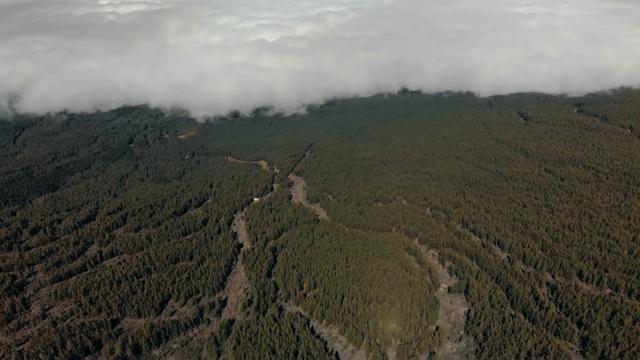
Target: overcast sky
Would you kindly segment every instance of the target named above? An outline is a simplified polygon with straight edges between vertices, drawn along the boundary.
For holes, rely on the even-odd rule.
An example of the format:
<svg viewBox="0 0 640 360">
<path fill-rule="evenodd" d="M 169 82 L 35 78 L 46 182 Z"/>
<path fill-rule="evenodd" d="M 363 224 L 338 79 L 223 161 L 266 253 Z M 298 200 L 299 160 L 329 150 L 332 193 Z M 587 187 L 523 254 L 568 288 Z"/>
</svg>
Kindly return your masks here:
<svg viewBox="0 0 640 360">
<path fill-rule="evenodd" d="M 290 111 L 334 97 L 361 96 L 407 88 L 429 92 L 465 90 L 484 95 L 529 91 L 571 94 L 640 85 L 640 0 L 237 0 L 54 0 L 0 0 L 0 107 L 11 105 L 19 111 L 41 113 L 65 110 L 78 111 L 105 110 L 124 105 L 148 103 L 154 106 L 186 108 L 196 116 L 225 114 L 233 110 L 248 112 L 259 106 L 272 106 L 279 110 Z"/>
</svg>

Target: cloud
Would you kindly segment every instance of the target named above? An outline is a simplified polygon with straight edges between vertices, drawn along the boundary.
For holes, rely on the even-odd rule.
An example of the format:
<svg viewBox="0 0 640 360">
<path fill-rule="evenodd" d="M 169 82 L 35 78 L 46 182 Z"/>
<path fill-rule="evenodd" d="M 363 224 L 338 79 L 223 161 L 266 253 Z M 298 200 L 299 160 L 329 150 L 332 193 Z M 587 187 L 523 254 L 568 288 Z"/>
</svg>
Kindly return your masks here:
<svg viewBox="0 0 640 360">
<path fill-rule="evenodd" d="M 380 92 L 393 92 L 403 87 L 430 92 L 463 90 L 485 95 L 527 91 L 555 93 L 581 93 L 640 84 L 640 3 L 634 0 L 498 0 L 490 1 L 468 0 L 269 0 L 120 0 L 0 0 L 0 106 L 11 106 L 22 112 L 88 111 L 142 103 L 163 107 L 183 107 L 196 116 L 225 114 L 236 109 L 246 113 L 260 106 L 272 106 L 279 111 L 293 111 L 335 97 L 368 95 Z"/>
</svg>

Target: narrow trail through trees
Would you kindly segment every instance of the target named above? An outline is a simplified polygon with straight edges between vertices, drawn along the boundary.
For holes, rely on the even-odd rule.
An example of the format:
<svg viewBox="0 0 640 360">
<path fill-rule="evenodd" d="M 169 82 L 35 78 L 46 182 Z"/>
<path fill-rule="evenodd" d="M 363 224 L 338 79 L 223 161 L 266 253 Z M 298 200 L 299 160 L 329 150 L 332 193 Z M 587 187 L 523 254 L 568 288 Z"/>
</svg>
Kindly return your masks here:
<svg viewBox="0 0 640 360">
<path fill-rule="evenodd" d="M 292 203 L 296 204 L 300 204 L 314 211 L 314 212 L 320 220 L 329 220 L 326 210 L 322 208 L 320 204 L 316 203 L 309 203 L 306 192 L 306 182 L 302 177 L 295 174 L 296 169 L 302 161 L 308 157 L 314 144 L 311 144 L 304 155 L 298 161 L 294 166 L 292 172 L 287 176 L 293 183 L 290 193 L 292 197 Z"/>
<path fill-rule="evenodd" d="M 225 159 L 230 162 L 238 163 L 243 164 L 254 164 L 258 165 L 264 170 L 268 172 L 270 172 L 279 173 L 279 169 L 275 166 L 273 166 L 273 170 L 265 160 L 247 161 L 242 160 L 227 156 Z"/>
<path fill-rule="evenodd" d="M 175 359 L 192 358 L 202 353 L 203 343 L 212 333 L 216 333 L 226 320 L 242 321 L 246 318 L 248 310 L 243 308 L 250 290 L 250 283 L 246 276 L 244 266 L 242 262 L 242 253 L 251 247 L 247 231 L 245 216 L 247 209 L 253 204 L 268 197 L 278 189 L 279 184 L 274 182 L 272 186 L 272 190 L 261 198 L 257 198 L 244 208 L 236 213 L 231 227 L 241 248 L 232 269 L 227 277 L 225 288 L 213 298 L 223 300 L 224 306 L 221 311 L 220 317 L 209 317 L 210 324 L 197 327 L 186 335 L 170 341 L 160 348 L 154 351 L 154 356 L 161 358 Z M 228 162 L 259 165 L 263 170 L 278 174 L 279 170 L 276 166 L 270 167 L 265 160 L 249 161 L 240 160 L 230 157 L 224 157 Z M 199 211 L 198 208 L 191 211 Z"/>
<path fill-rule="evenodd" d="M 443 333 L 442 346 L 437 352 L 441 358 L 448 359 L 474 359 L 474 343 L 473 339 L 465 334 L 465 316 L 470 306 L 463 294 L 453 293 L 449 293 L 449 288 L 459 281 L 457 278 L 449 274 L 448 269 L 449 264 L 442 265 L 438 260 L 439 254 L 434 250 L 427 250 L 425 246 L 418 245 L 425 254 L 438 274 L 440 286 L 436 294 L 440 304 L 436 326 Z"/>
<path fill-rule="evenodd" d="M 329 220 L 327 212 L 317 203 L 312 204 L 308 201 L 306 193 L 306 183 L 303 178 L 292 173 L 289 175 L 289 179 L 294 183 L 290 191 L 292 196 L 292 202 L 295 204 L 300 204 L 314 211 L 320 220 Z"/>
<path fill-rule="evenodd" d="M 237 259 L 231 272 L 227 279 L 226 287 L 223 292 L 223 298 L 226 298 L 226 305 L 223 310 L 221 316 L 222 320 L 236 319 L 243 320 L 242 308 L 247 295 L 249 291 L 250 285 L 246 277 L 241 258 L 242 252 L 250 247 L 246 227 L 244 216 L 246 209 L 235 214 L 232 229 L 236 234 L 238 242 L 242 245 L 241 252 Z"/>
<path fill-rule="evenodd" d="M 244 266 L 242 262 L 242 253 L 251 247 L 248 236 L 245 215 L 246 211 L 252 204 L 269 196 L 278 189 L 278 184 L 273 182 L 271 191 L 262 198 L 258 198 L 253 202 L 240 211 L 235 214 L 231 229 L 236 235 L 237 240 L 242 247 L 232 270 L 227 279 L 226 286 L 222 294 L 222 298 L 226 300 L 226 305 L 222 312 L 221 319 L 226 320 L 233 319 L 240 320 L 244 319 L 243 306 L 249 292 L 250 285 L 245 273 Z M 279 173 L 278 168 L 274 166 L 273 170 L 265 160 L 260 160 L 249 162 L 228 157 L 225 158 L 229 161 L 245 164 L 250 163 L 260 165 L 263 170 L 270 172 Z"/>
</svg>

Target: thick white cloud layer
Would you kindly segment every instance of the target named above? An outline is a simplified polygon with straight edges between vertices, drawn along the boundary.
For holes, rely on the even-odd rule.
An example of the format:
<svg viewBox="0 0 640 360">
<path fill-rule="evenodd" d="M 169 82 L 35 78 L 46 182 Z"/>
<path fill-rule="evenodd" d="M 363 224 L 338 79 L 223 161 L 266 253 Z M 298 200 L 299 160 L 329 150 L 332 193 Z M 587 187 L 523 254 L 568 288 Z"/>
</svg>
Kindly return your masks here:
<svg viewBox="0 0 640 360">
<path fill-rule="evenodd" d="M 122 105 L 148 103 L 154 106 L 187 108 L 196 116 L 225 114 L 233 110 L 247 112 L 264 105 L 287 111 L 335 97 L 391 92 L 403 87 L 431 92 L 465 90 L 485 95 L 521 91 L 538 91 L 552 93 L 580 93 L 640 84 L 640 3 L 636 0 L 217 0 L 0 0 L 0 107 L 11 107 L 24 112 L 86 111 L 115 108 Z"/>
</svg>

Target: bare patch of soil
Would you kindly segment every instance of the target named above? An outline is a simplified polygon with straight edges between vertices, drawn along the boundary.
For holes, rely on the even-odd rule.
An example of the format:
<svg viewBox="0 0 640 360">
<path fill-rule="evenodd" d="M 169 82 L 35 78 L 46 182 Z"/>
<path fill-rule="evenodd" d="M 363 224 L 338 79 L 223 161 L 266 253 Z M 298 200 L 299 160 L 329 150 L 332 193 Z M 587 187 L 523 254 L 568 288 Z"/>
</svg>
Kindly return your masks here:
<svg viewBox="0 0 640 360">
<path fill-rule="evenodd" d="M 238 242 L 242 245 L 242 250 L 248 249 L 251 245 L 248 238 L 248 234 L 246 228 L 246 220 L 244 219 L 244 215 L 246 210 L 236 213 L 232 226 L 232 231 L 236 232 Z"/>
<path fill-rule="evenodd" d="M 222 312 L 222 320 L 233 319 L 238 319 L 242 320 L 244 317 L 242 311 L 243 304 L 249 291 L 249 283 L 245 276 L 244 267 L 241 261 L 237 261 L 232 271 L 227 280 L 227 284 L 223 293 L 223 297 L 227 299 L 226 305 Z"/>
<path fill-rule="evenodd" d="M 306 191 L 306 183 L 302 177 L 290 173 L 289 178 L 293 183 L 293 185 L 290 191 L 292 196 L 292 202 L 295 204 L 301 204 L 306 207 L 314 211 L 320 220 L 328 220 L 329 218 L 327 212 L 318 204 L 313 204 L 309 203 L 307 198 Z"/>
<path fill-rule="evenodd" d="M 227 279 L 227 283 L 221 297 L 226 299 L 226 305 L 222 312 L 222 320 L 233 319 L 244 319 L 242 311 L 244 302 L 249 291 L 250 285 L 246 277 L 243 264 L 239 255 L 230 274 Z M 235 215 L 232 230 L 236 233 L 238 241 L 242 246 L 241 253 L 252 246 L 249 242 L 246 227 L 246 221 L 244 217 L 245 210 L 239 212 Z"/>
<path fill-rule="evenodd" d="M 179 140 L 184 140 L 191 137 L 197 136 L 200 133 L 196 130 L 189 130 L 184 133 L 182 133 L 177 136 Z"/>
<path fill-rule="evenodd" d="M 233 158 L 229 156 L 226 156 L 225 159 L 230 162 L 238 163 L 243 164 L 252 164 L 259 165 L 263 170 L 268 172 L 279 173 L 280 171 L 276 166 L 275 167 L 274 165 L 272 170 L 270 166 L 265 160 L 249 161 L 247 161 Z"/>
<path fill-rule="evenodd" d="M 311 320 L 311 326 L 317 334 L 327 342 L 329 348 L 337 352 L 340 359 L 347 360 L 366 360 L 367 358 L 365 352 L 361 350 L 359 350 L 348 342 L 339 332 L 335 327 L 322 324 L 315 320 Z"/>
<path fill-rule="evenodd" d="M 88 248 L 87 249 L 84 255 L 85 256 L 89 256 L 95 253 L 99 250 L 99 246 L 97 242 L 93 244 Z"/>
<path fill-rule="evenodd" d="M 449 264 L 442 265 L 438 260 L 439 255 L 435 250 L 425 251 L 425 247 L 420 246 L 425 253 L 437 272 L 439 277 L 440 287 L 437 292 L 436 295 L 440 303 L 438 318 L 435 325 L 443 330 L 444 335 L 442 347 L 437 352 L 440 357 L 444 359 L 474 359 L 474 343 L 472 338 L 466 335 L 464 327 L 466 313 L 470 306 L 463 294 L 449 293 L 448 288 L 458 282 L 458 279 L 448 273 Z"/>
<path fill-rule="evenodd" d="M 268 172 L 270 172 L 270 170 L 269 166 L 267 162 L 263 160 L 259 160 L 255 162 L 254 162 L 261 166 L 262 169 Z"/>
</svg>

